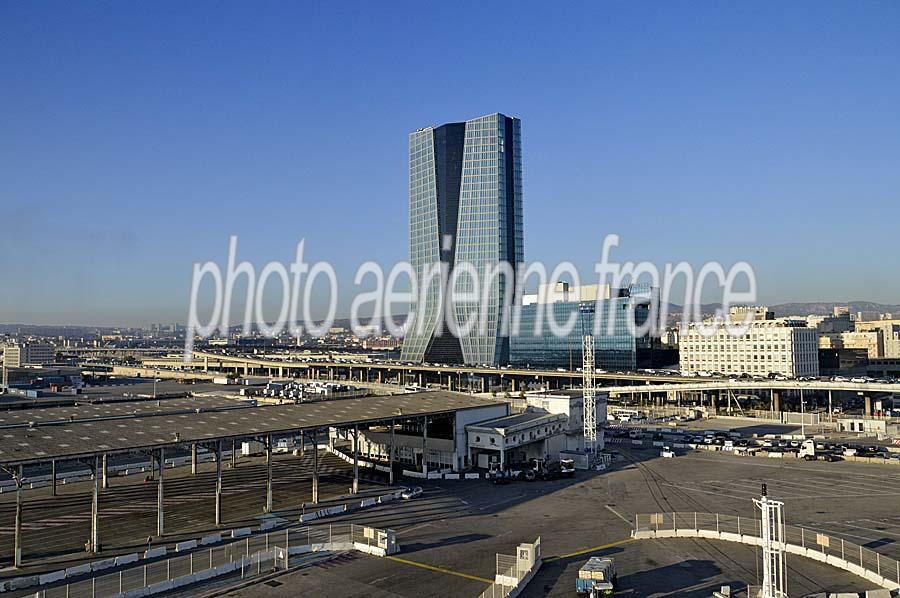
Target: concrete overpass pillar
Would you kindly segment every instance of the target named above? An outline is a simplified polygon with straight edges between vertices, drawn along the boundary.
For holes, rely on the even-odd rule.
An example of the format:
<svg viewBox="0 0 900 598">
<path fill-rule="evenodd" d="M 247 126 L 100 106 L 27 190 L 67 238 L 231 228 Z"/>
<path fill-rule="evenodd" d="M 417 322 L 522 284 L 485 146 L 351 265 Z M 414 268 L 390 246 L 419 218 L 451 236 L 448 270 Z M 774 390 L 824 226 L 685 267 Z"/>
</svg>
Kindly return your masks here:
<svg viewBox="0 0 900 598">
<path fill-rule="evenodd" d="M 872 416 L 873 414 L 872 404 L 872 400 L 871 396 L 864 396 L 864 415 L 868 416 Z"/>
<path fill-rule="evenodd" d="M 780 392 L 774 391 L 773 389 L 771 399 L 772 397 L 772 411 L 775 413 L 781 413 L 781 401 Z"/>
</svg>

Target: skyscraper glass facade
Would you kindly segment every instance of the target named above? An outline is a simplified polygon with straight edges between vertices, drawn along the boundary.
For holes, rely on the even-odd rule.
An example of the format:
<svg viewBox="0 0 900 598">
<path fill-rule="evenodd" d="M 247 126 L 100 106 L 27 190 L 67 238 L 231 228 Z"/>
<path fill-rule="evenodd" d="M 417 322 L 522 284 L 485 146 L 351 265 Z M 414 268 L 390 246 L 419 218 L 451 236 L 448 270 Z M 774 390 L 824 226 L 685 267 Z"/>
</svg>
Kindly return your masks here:
<svg viewBox="0 0 900 598">
<path fill-rule="evenodd" d="M 410 307 L 414 316 L 406 333 L 401 354 L 402 360 L 488 364 L 505 363 L 509 356 L 509 340 L 501 331 L 504 306 L 511 303 L 515 287 L 515 277 L 493 276 L 483 296 L 485 272 L 504 262 L 509 264 L 512 272 L 523 259 L 521 137 L 519 120 L 496 113 L 467 121 L 419 130 L 410 135 L 410 259 L 421 290 L 427 271 L 441 261 L 449 273 L 461 263 L 477 273 L 481 283 L 477 289 L 471 276 L 457 277 L 452 290 L 456 293 L 476 293 L 486 299 L 485 308 L 478 302 L 452 305 L 453 313 L 445 315 L 442 305 L 448 294 L 438 281 L 425 285 Z M 474 322 L 471 331 L 458 338 L 452 335 L 442 320 L 451 315 L 458 322 Z"/>
<path fill-rule="evenodd" d="M 518 334 L 510 337 L 510 364 L 519 366 L 581 368 L 582 358 L 582 337 L 586 334 L 595 334 L 595 367 L 607 370 L 635 370 L 637 361 L 637 342 L 632 324 L 635 316 L 634 302 L 630 297 L 620 297 L 616 300 L 606 300 L 585 302 L 563 301 L 545 304 L 535 303 L 522 307 Z M 550 329 L 547 310 L 552 310 L 555 321 L 560 325 L 565 324 L 574 314 L 576 318 L 574 326 L 566 336 L 555 336 Z M 607 329 L 611 319 L 613 323 L 612 333 Z M 594 322 L 600 320 L 598 329 L 594 331 Z"/>
</svg>

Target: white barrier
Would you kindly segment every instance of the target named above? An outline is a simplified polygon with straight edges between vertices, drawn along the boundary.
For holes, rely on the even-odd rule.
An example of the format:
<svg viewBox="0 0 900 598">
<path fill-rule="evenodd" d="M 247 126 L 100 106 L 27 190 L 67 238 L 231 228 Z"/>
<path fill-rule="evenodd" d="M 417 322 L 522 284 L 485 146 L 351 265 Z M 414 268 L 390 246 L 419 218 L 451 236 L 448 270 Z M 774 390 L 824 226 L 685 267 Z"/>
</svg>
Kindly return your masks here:
<svg viewBox="0 0 900 598">
<path fill-rule="evenodd" d="M 116 566 L 133 563 L 139 560 L 139 553 L 132 553 L 127 555 L 123 555 L 116 557 Z"/>
<path fill-rule="evenodd" d="M 166 546 L 159 546 L 161 547 L 152 548 L 144 552 L 144 559 L 148 559 L 155 558 L 166 555 L 167 551 Z"/>
<path fill-rule="evenodd" d="M 248 536 L 251 534 L 251 528 L 238 528 L 240 529 L 231 530 L 231 537 L 236 538 Z"/>
<path fill-rule="evenodd" d="M 176 552 L 182 552 L 196 548 L 198 544 L 196 540 L 187 540 L 189 541 L 184 541 L 176 544 L 175 549 Z"/>
</svg>

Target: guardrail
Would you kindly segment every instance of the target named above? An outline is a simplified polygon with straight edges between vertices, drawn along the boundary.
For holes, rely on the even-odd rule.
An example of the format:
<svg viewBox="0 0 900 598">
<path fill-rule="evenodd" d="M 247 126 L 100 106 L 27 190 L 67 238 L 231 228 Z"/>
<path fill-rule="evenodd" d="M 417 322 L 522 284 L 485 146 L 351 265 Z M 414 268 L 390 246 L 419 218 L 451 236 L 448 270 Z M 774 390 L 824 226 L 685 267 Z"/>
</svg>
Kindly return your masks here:
<svg viewBox="0 0 900 598">
<path fill-rule="evenodd" d="M 845 570 L 889 590 L 900 590 L 900 562 L 870 549 L 834 536 L 800 526 L 785 525 L 783 547 L 785 552 L 813 559 Z M 756 546 L 762 546 L 759 519 L 709 513 L 691 512 L 675 513 L 636 514 L 635 527 L 632 536 L 637 539 L 690 537 L 730 541 Z"/>
<path fill-rule="evenodd" d="M 344 550 L 357 550 L 378 556 L 398 551 L 392 532 L 353 524 L 338 524 L 329 526 L 291 528 L 254 536 L 250 536 L 222 545 L 156 561 L 147 564 L 40 590 L 30 596 L 34 598 L 66 598 L 70 596 L 97 598 L 127 598 L 157 594 L 224 575 L 240 575 L 241 579 L 267 573 L 279 568 L 286 569 L 289 564 L 289 556 L 309 552 Z"/>
</svg>

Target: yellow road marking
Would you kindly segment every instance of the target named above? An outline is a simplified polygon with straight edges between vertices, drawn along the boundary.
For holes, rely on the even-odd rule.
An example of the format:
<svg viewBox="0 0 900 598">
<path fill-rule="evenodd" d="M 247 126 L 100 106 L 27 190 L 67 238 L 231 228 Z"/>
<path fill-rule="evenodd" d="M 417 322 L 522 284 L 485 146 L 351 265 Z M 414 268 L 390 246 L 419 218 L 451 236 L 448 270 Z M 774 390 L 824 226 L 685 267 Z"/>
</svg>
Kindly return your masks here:
<svg viewBox="0 0 900 598">
<path fill-rule="evenodd" d="M 393 556 L 386 556 L 385 558 L 405 564 L 422 568 L 428 570 L 453 575 L 471 580 L 493 585 L 494 580 L 468 574 L 437 566 L 430 565 Z"/>
<path fill-rule="evenodd" d="M 401 563 L 440 573 L 448 574 L 488 584 L 493 584 L 494 580 L 481 577 L 460 572 L 447 568 L 409 560 L 390 555 L 385 558 Z M 625 538 L 620 540 L 606 544 L 589 548 L 566 554 L 554 556 L 550 556 L 543 559 L 544 563 L 562 559 L 566 559 L 607 549 L 634 541 L 634 538 Z"/>
<path fill-rule="evenodd" d="M 575 557 L 590 553 L 599 551 L 631 542 L 635 540 L 632 538 L 625 538 L 614 542 L 566 554 L 543 558 L 544 562 Z"/>
</svg>

